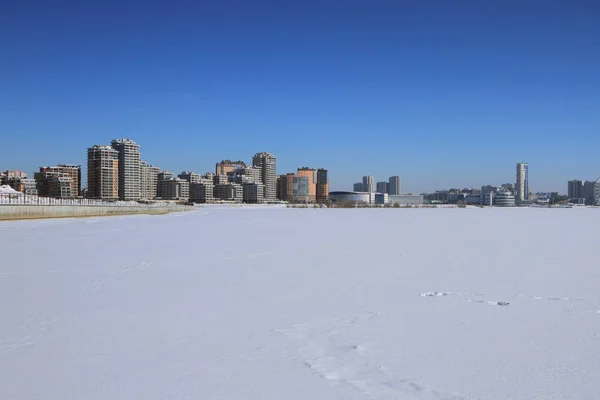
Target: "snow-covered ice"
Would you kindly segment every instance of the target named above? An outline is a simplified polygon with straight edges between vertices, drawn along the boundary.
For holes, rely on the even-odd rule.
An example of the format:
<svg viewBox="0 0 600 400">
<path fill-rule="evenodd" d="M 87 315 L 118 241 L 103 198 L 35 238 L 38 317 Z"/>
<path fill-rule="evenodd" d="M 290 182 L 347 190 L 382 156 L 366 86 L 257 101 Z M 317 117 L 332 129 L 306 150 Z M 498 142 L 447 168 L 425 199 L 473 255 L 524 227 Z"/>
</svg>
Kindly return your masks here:
<svg viewBox="0 0 600 400">
<path fill-rule="evenodd" d="M 214 207 L 201 208 L 194 212 L 164 215 L 29 221 L 0 223 L 0 399 L 303 399 L 600 399 L 600 248 L 597 237 L 600 209 L 289 209 L 278 207 Z"/>
</svg>

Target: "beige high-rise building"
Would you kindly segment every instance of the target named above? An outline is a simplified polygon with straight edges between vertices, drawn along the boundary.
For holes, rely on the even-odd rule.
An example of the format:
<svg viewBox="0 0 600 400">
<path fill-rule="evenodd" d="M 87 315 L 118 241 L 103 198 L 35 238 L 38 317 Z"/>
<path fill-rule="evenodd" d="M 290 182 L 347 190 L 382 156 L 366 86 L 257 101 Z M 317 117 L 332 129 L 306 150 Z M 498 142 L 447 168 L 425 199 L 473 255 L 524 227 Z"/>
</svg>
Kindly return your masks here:
<svg viewBox="0 0 600 400">
<path fill-rule="evenodd" d="M 157 197 L 158 183 L 158 175 L 161 171 L 159 167 L 150 165 L 145 161 L 140 161 L 140 171 L 141 199 L 148 200 L 152 200 Z"/>
<path fill-rule="evenodd" d="M 297 173 L 298 176 L 303 176 L 308 178 L 308 192 L 309 202 L 316 202 L 316 170 L 312 168 L 302 167 L 304 168 L 298 168 Z"/>
<path fill-rule="evenodd" d="M 118 151 L 119 169 L 119 198 L 123 200 L 139 200 L 141 196 L 140 156 L 139 145 L 130 139 L 116 139 L 111 142 L 112 148 Z"/>
<path fill-rule="evenodd" d="M 96 145 L 88 149 L 88 187 L 87 196 L 90 198 L 114 200 L 119 198 L 119 152 L 109 146 L 104 146 Z"/>
<path fill-rule="evenodd" d="M 261 183 L 263 183 L 265 187 L 264 191 L 265 201 L 268 202 L 277 200 L 277 191 L 276 158 L 273 154 L 266 152 L 254 154 L 253 161 L 253 166 L 261 169 Z"/>
</svg>

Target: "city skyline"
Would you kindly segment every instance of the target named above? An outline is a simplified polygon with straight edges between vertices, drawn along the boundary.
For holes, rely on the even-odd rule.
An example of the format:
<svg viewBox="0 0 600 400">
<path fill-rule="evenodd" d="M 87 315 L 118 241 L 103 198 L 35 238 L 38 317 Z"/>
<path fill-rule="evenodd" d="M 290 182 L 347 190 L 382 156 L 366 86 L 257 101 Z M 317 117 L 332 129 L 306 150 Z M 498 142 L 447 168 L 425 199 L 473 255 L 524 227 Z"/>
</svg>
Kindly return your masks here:
<svg viewBox="0 0 600 400">
<path fill-rule="evenodd" d="M 160 167 L 155 164 L 148 164 L 147 161 L 140 157 L 140 144 L 131 139 L 113 139 L 110 145 L 95 145 L 87 149 L 87 157 L 86 161 L 80 164 L 56 162 L 54 163 L 40 164 L 31 172 L 21 168 L 13 168 L 0 166 L 0 171 L 23 171 L 27 176 L 31 178 L 38 174 L 41 169 L 51 165 L 70 165 L 77 166 L 83 179 L 77 182 L 79 189 L 88 189 L 89 185 L 89 179 L 94 175 L 89 172 L 88 167 L 91 148 L 106 149 L 116 151 L 115 146 L 117 142 L 126 141 L 130 141 L 137 147 L 136 154 L 140 166 L 134 174 L 142 179 L 143 174 L 141 166 L 145 165 L 146 167 L 159 168 L 161 172 L 164 171 L 175 174 L 178 169 Z M 529 177 L 529 163 L 525 162 L 517 162 L 517 173 L 513 183 L 510 178 L 504 180 L 496 181 L 484 178 L 482 185 L 453 185 L 433 188 L 429 190 L 419 191 L 406 190 L 405 193 L 421 194 L 452 189 L 476 189 L 490 184 L 490 182 L 507 182 L 507 184 L 515 184 L 515 194 L 518 198 L 520 166 L 524 166 L 524 185 L 525 198 L 531 193 L 548 193 L 557 192 L 563 194 L 567 194 L 571 190 L 569 185 L 571 181 L 580 180 L 581 177 L 570 177 L 556 190 L 538 190 L 535 185 L 532 188 Z M 356 185 L 364 185 L 366 179 L 372 183 L 373 187 L 371 191 L 375 192 L 379 184 L 383 183 L 378 176 L 367 175 L 362 177 L 361 182 L 355 182 L 355 180 L 345 186 L 333 183 L 329 177 L 327 187 L 332 191 L 343 191 L 351 189 L 355 191 L 364 191 L 362 187 L 358 190 Z M 215 171 L 215 164 L 218 171 L 221 164 L 234 165 L 242 164 L 250 167 L 253 165 L 254 159 L 258 154 L 267 154 L 274 155 L 271 153 L 260 152 L 251 157 L 246 157 L 250 162 L 245 162 L 243 157 L 237 158 L 235 162 L 227 159 L 211 164 L 213 168 L 204 170 L 186 168 L 180 169 L 181 172 L 192 171 L 197 174 L 209 174 Z M 404 191 L 404 180 L 399 176 L 392 176 L 384 179 L 387 184 L 387 190 L 389 190 L 392 178 L 397 178 L 399 186 Z M 315 185 L 316 183 L 316 168 L 299 167 L 297 169 L 299 174 L 303 170 L 311 170 L 314 175 Z M 587 174 L 587 178 L 582 181 L 594 182 L 600 178 L 600 176 L 592 178 Z M 335 175 L 335 171 L 328 170 L 328 176 Z M 276 172 L 276 176 L 283 175 L 281 172 Z M 316 185 L 312 190 L 314 196 L 316 188 Z M 116 156 L 118 161 L 119 153 L 117 150 Z M 272 194 L 275 189 L 271 189 Z M 281 162 L 277 161 L 278 166 Z"/>
<path fill-rule="evenodd" d="M 492 182 L 513 181 L 515 160 L 527 160 L 531 165 L 532 191 L 565 191 L 564 182 L 580 177 L 600 177 L 595 149 L 600 143 L 599 97 L 595 77 L 600 66 L 595 38 L 600 34 L 595 3 L 552 2 L 541 5 L 496 3 L 482 7 L 479 2 L 385 3 L 370 4 L 355 2 L 294 3 L 282 8 L 236 1 L 203 5 L 180 1 L 143 3 L 143 17 L 136 6 L 110 2 L 94 5 L 83 2 L 76 7 L 49 7 L 45 1 L 7 4 L 0 17 L 3 34 L 13 39 L 0 43 L 8 70 L 0 76 L 3 92 L 0 131 L 6 143 L 0 151 L 0 169 L 20 169 L 32 174 L 39 166 L 60 163 L 87 164 L 81 149 L 110 137 L 130 137 L 144 145 L 145 158 L 174 170 L 212 171 L 216 160 L 225 155 L 235 159 L 267 149 L 278 156 L 280 170 L 293 171 L 299 165 L 328 165 L 332 191 L 345 189 L 366 172 L 378 178 L 397 173 L 403 177 L 403 191 L 420 193 L 448 187 L 477 187 Z"/>
</svg>

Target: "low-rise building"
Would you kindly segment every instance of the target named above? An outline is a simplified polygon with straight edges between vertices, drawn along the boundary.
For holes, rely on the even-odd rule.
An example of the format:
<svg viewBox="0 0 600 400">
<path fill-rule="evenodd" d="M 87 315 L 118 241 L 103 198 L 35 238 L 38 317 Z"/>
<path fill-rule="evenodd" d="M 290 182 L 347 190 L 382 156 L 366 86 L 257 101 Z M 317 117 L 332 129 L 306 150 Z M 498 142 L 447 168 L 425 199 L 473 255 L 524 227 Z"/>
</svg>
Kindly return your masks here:
<svg viewBox="0 0 600 400">
<path fill-rule="evenodd" d="M 39 172 L 35 174 L 37 181 L 37 177 L 49 177 L 53 176 L 64 177 L 68 177 L 71 187 L 69 191 L 62 191 L 70 194 L 66 197 L 76 197 L 80 196 L 81 186 L 81 165 L 61 164 L 58 165 L 54 166 L 39 167 Z M 54 193 L 58 196 L 58 192 Z"/>
<path fill-rule="evenodd" d="M 21 180 L 21 192 L 27 195 L 38 195 L 37 184 L 35 180 L 36 179 L 25 178 Z"/>
<path fill-rule="evenodd" d="M 420 205 L 424 204 L 424 195 L 403 194 L 398 195 L 389 195 L 388 198 L 390 204 L 397 204 L 403 206 L 407 206 Z"/>
<path fill-rule="evenodd" d="M 205 182 L 193 183 L 190 184 L 190 201 L 194 203 L 210 203 L 214 201 L 214 186 L 211 182 Z"/>
<path fill-rule="evenodd" d="M 388 204 L 389 202 L 389 195 L 386 193 L 375 193 L 375 204 L 382 205 Z"/>
<path fill-rule="evenodd" d="M 246 203 L 264 203 L 264 185 L 260 183 L 244 183 L 243 186 L 243 201 Z"/>
<path fill-rule="evenodd" d="M 240 184 L 227 183 L 225 184 L 219 184 L 214 186 L 214 197 L 219 200 L 226 201 L 230 201 L 242 203 L 243 199 L 243 188 Z"/>
<path fill-rule="evenodd" d="M 501 207 L 515 207 L 515 197 L 513 193 L 505 188 L 499 190 L 494 194 L 493 199 L 495 205 Z"/>
<path fill-rule="evenodd" d="M 466 196 L 464 200 L 467 205 L 481 205 L 482 201 L 482 195 L 480 194 L 470 194 Z"/>
<path fill-rule="evenodd" d="M 173 200 L 188 201 L 190 194 L 190 184 L 185 180 L 179 178 L 169 177 L 168 178 L 168 174 L 166 179 L 159 179 L 158 184 L 158 197 L 163 200 Z"/>
<path fill-rule="evenodd" d="M 345 191 L 334 191 L 329 193 L 329 197 L 332 203 L 349 204 L 375 204 L 375 192 L 367 192 Z"/>
<path fill-rule="evenodd" d="M 63 173 L 50 170 L 44 170 L 46 171 L 41 171 L 35 174 L 35 180 L 36 182 L 38 195 L 42 197 L 63 198 L 72 198 L 77 196 L 73 191 L 73 182 L 71 177 L 66 176 Z"/>
</svg>

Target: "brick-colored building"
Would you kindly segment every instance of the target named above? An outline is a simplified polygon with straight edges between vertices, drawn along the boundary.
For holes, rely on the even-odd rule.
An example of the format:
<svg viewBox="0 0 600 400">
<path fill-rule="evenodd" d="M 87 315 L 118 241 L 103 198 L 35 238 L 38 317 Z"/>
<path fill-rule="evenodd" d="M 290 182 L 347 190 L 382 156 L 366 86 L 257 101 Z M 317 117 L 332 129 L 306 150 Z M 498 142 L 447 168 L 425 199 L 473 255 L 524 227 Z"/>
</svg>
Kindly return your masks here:
<svg viewBox="0 0 600 400">
<path fill-rule="evenodd" d="M 299 202 L 303 203 L 310 202 L 309 191 L 309 177 L 305 176 L 300 176 L 291 173 L 284 175 L 280 175 L 279 180 L 279 191 L 281 200 L 291 202 Z"/>
<path fill-rule="evenodd" d="M 119 152 L 111 147 L 107 146 L 96 145 L 88 149 L 88 183 L 87 194 L 89 198 L 115 200 L 119 198 Z"/>
<path fill-rule="evenodd" d="M 35 174 L 35 178 L 38 183 L 38 192 L 40 196 L 45 196 L 59 198 L 68 198 L 80 196 L 81 190 L 81 165 L 60 164 L 55 166 L 40 167 L 39 172 Z M 63 188 L 68 182 L 69 188 Z M 59 180 L 58 178 L 69 178 Z"/>
<path fill-rule="evenodd" d="M 298 168 L 297 173 L 298 176 L 308 177 L 308 194 L 309 202 L 316 202 L 316 170 L 312 168 L 302 167 L 304 168 Z"/>
<path fill-rule="evenodd" d="M 224 160 L 216 164 L 215 171 L 216 175 L 223 175 L 227 176 L 228 173 L 235 172 L 236 170 L 245 168 L 248 166 L 242 161 L 238 161 Z"/>
</svg>

